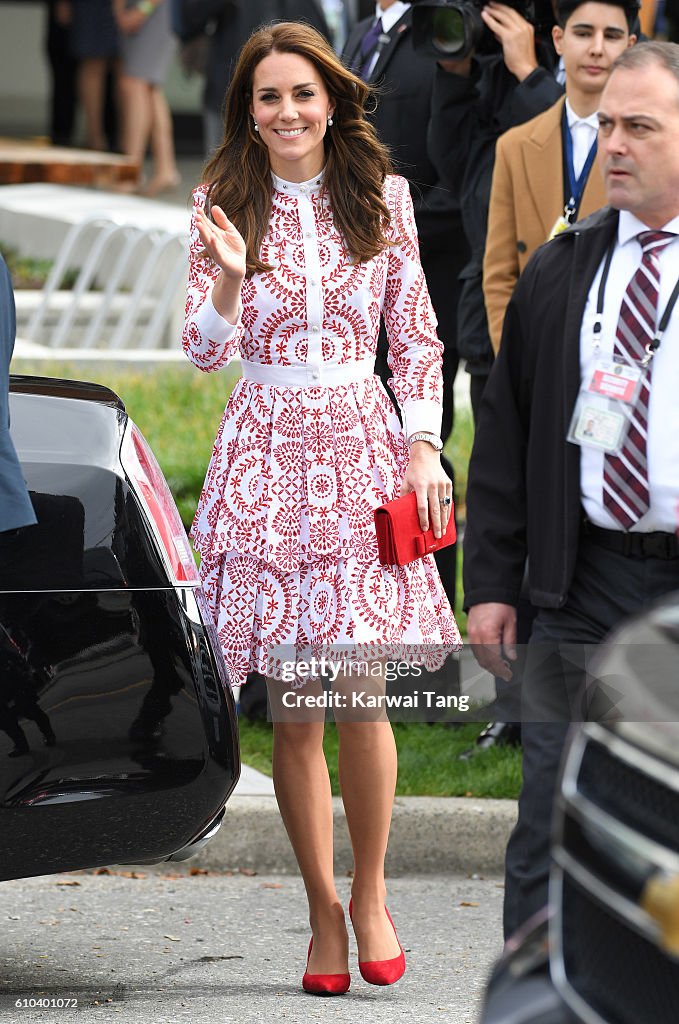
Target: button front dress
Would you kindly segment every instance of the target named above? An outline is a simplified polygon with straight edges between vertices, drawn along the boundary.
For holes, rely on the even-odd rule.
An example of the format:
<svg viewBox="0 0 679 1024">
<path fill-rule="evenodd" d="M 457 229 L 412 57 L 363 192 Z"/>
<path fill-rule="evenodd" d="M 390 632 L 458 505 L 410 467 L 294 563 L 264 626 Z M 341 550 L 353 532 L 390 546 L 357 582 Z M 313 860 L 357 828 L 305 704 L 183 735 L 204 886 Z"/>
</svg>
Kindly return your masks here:
<svg viewBox="0 0 679 1024">
<path fill-rule="evenodd" d="M 402 567 L 379 564 L 373 514 L 376 507 L 398 495 L 408 459 L 406 435 L 418 430 L 441 431 L 441 347 L 420 261 L 408 183 L 399 176 L 388 176 L 383 191 L 391 216 L 389 247 L 366 263 L 353 263 L 335 226 L 322 178 L 299 184 L 273 177 L 271 218 L 261 248 L 261 259 L 273 269 L 244 280 L 238 324 L 231 325 L 217 313 L 210 294 L 220 268 L 205 256 L 193 216 L 191 228 L 189 282 L 183 345 L 190 360 L 203 371 L 217 371 L 239 356 L 245 369 L 227 404 L 217 435 L 191 534 L 201 558 L 201 575 L 233 685 L 243 683 L 249 671 L 268 673 L 280 645 L 308 650 L 385 648 L 429 665 L 460 645 L 459 633 L 431 554 Z M 372 369 L 382 315 L 389 340 L 392 387 L 405 418 L 405 432 L 381 383 Z M 194 192 L 194 210 L 205 205 L 206 185 Z"/>
</svg>

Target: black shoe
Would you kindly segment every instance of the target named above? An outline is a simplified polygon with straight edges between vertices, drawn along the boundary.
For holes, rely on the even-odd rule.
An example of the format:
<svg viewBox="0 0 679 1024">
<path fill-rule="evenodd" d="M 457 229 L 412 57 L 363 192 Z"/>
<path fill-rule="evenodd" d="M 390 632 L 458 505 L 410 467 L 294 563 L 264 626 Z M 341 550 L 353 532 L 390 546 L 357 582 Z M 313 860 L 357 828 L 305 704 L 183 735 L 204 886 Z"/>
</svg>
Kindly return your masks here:
<svg viewBox="0 0 679 1024">
<path fill-rule="evenodd" d="M 482 749 L 488 749 L 494 746 L 520 746 L 521 742 L 521 728 L 518 723 L 498 722 L 490 722 L 482 731 L 477 738 L 476 742 L 476 746 Z"/>
<path fill-rule="evenodd" d="M 521 746 L 521 728 L 519 723 L 491 722 L 482 730 L 477 739 L 474 747 L 464 751 L 458 756 L 459 760 L 465 761 L 481 751 L 497 746 Z"/>
<path fill-rule="evenodd" d="M 15 758 L 23 756 L 29 753 L 30 748 L 26 745 L 17 745 L 6 755 L 11 758 Z"/>
</svg>

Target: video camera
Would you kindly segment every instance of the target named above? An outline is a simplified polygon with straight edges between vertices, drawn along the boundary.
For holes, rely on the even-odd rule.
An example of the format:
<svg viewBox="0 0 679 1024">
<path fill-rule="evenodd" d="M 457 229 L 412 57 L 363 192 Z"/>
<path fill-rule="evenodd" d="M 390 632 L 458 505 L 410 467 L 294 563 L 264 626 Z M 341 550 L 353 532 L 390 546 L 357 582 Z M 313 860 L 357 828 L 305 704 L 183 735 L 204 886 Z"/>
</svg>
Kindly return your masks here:
<svg viewBox="0 0 679 1024">
<path fill-rule="evenodd" d="M 412 0 L 413 5 L 412 14 L 413 47 L 416 52 L 440 59 L 463 59 L 473 50 L 481 55 L 501 52 L 500 45 L 483 21 L 480 13 L 488 0 Z M 538 35 L 542 29 L 549 31 L 554 23 L 550 0 L 503 0 L 534 26 Z"/>
</svg>

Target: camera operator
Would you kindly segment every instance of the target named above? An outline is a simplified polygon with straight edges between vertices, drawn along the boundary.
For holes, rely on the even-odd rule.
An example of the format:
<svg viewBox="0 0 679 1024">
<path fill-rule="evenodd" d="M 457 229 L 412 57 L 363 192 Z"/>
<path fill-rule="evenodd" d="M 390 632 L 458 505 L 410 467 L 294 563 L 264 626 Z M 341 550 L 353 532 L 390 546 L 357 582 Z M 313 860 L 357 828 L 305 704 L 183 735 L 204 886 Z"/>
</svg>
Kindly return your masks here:
<svg viewBox="0 0 679 1024">
<path fill-rule="evenodd" d="M 498 137 L 510 127 L 523 123 L 552 106 L 564 92 L 556 76 L 558 62 L 551 41 L 541 39 L 530 22 L 517 10 L 503 3 L 491 2 L 481 9 L 482 21 L 499 45 L 499 52 L 477 56 L 473 53 L 460 59 L 438 61 L 434 79 L 431 116 L 428 135 L 428 151 L 442 182 L 460 198 L 464 229 L 471 249 L 471 259 L 462 272 L 463 289 L 458 306 L 458 348 L 471 376 L 470 390 L 475 421 L 481 397 L 494 358 L 487 325 L 482 284 L 482 272 L 495 147 Z"/>
</svg>

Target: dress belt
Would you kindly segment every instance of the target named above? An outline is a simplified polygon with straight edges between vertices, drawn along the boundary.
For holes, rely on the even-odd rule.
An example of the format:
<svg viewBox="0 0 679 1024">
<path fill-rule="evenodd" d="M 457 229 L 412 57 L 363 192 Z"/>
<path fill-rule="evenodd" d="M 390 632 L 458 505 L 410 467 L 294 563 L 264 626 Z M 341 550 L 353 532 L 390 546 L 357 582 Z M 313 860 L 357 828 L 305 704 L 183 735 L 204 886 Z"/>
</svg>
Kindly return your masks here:
<svg viewBox="0 0 679 1024">
<path fill-rule="evenodd" d="M 241 359 L 243 378 L 265 385 L 273 387 L 327 387 L 352 384 L 366 379 L 374 374 L 374 357 L 365 360 L 345 362 L 341 364 L 319 363 L 310 363 L 291 365 L 265 364 Z"/>
<path fill-rule="evenodd" d="M 602 528 L 584 519 L 582 526 L 582 533 L 597 545 L 631 558 L 655 558 L 665 560 L 679 559 L 679 539 L 676 534 L 657 531 L 651 532 L 627 532 Z"/>
</svg>

